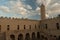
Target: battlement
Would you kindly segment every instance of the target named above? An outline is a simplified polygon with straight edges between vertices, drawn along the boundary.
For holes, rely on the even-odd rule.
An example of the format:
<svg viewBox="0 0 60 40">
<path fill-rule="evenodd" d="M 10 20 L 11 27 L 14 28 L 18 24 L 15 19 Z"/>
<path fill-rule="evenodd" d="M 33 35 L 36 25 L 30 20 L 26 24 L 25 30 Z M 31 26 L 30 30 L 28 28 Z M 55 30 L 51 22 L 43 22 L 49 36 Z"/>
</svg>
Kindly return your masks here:
<svg viewBox="0 0 60 40">
<path fill-rule="evenodd" d="M 19 18 L 9 17 L 5 17 L 1 16 L 0 18 L 9 19 L 21 19 Z"/>
<path fill-rule="evenodd" d="M 34 21 L 39 21 L 41 20 L 37 20 L 25 18 L 19 18 L 9 17 L 5 17 L 1 16 L 0 19 L 5 19 L 16 20 L 23 20 Z"/>
</svg>

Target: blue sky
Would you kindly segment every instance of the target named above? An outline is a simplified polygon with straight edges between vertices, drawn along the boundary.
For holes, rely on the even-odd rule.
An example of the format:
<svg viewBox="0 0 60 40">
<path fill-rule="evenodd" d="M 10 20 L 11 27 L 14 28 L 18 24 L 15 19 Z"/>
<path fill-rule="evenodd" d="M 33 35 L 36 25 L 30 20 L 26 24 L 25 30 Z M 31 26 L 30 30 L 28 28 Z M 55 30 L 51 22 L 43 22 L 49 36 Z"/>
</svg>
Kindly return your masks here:
<svg viewBox="0 0 60 40">
<path fill-rule="evenodd" d="M 8 17 L 21 18 L 26 18 L 35 20 L 39 20 L 40 18 L 40 6 L 42 2 L 43 2 L 43 3 L 46 7 L 46 16 L 47 18 L 56 17 L 59 13 L 60 15 L 60 0 L 56 1 L 58 0 L 42 0 L 44 1 L 38 0 L 0 0 L 0 17 L 3 16 L 4 17 Z"/>
</svg>

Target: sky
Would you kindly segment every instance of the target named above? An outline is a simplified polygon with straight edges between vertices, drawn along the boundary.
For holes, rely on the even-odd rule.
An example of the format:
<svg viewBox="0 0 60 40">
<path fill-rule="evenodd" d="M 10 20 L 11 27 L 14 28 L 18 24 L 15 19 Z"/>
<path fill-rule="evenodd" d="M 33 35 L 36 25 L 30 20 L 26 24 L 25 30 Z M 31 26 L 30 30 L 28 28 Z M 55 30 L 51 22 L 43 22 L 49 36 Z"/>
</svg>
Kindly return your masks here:
<svg viewBox="0 0 60 40">
<path fill-rule="evenodd" d="M 60 0 L 0 0 L 0 18 L 1 16 L 5 17 L 9 17 L 14 18 L 12 17 L 17 18 L 26 18 L 36 20 L 40 20 L 41 16 L 40 15 L 40 7 L 42 3 L 45 5 L 46 9 L 46 18 L 56 17 L 59 13 L 60 15 Z"/>
</svg>

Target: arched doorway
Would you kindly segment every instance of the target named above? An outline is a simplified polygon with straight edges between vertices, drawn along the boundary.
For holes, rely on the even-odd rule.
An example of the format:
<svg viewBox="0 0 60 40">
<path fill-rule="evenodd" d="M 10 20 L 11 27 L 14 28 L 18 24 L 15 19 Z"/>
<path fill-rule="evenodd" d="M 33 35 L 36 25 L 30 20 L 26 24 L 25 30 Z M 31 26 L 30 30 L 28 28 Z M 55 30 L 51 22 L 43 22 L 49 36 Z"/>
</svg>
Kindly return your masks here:
<svg viewBox="0 0 60 40">
<path fill-rule="evenodd" d="M 25 40 L 30 40 L 30 35 L 31 34 L 27 33 L 26 34 Z"/>
<path fill-rule="evenodd" d="M 54 39 L 57 40 L 56 34 L 55 36 L 54 34 Z"/>
<path fill-rule="evenodd" d="M 48 40 L 47 36 L 46 38 L 45 36 L 45 40 Z"/>
<path fill-rule="evenodd" d="M 11 40 L 15 40 L 15 35 L 11 34 L 13 35 L 10 35 Z"/>
<path fill-rule="evenodd" d="M 41 33 L 37 32 L 37 38 L 40 39 L 40 34 Z"/>
<path fill-rule="evenodd" d="M 21 34 L 18 35 L 18 40 L 23 40 L 23 35 Z"/>
<path fill-rule="evenodd" d="M 58 40 L 60 40 L 60 36 L 59 35 Z"/>
<path fill-rule="evenodd" d="M 32 40 L 36 40 L 35 33 L 33 31 L 32 36 Z"/>
<path fill-rule="evenodd" d="M 41 35 L 40 39 L 43 40 L 44 39 L 44 35 Z"/>
</svg>

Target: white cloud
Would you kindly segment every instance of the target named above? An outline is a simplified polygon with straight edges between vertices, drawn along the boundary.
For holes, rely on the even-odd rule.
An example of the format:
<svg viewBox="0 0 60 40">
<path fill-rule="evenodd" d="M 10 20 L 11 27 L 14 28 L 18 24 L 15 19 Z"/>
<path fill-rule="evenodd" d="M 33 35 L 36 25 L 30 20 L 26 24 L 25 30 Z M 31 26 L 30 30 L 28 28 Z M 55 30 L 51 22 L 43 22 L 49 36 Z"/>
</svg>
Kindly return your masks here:
<svg viewBox="0 0 60 40">
<path fill-rule="evenodd" d="M 58 3 L 54 3 L 52 6 L 52 7 L 59 6 L 60 4 Z"/>
<path fill-rule="evenodd" d="M 36 1 L 38 5 L 42 4 L 42 3 L 46 6 L 48 6 L 51 2 L 51 0 L 38 0 Z"/>
<path fill-rule="evenodd" d="M 27 9 L 31 9 L 33 8 L 29 5 L 25 5 L 26 8 L 27 6 Z"/>
<path fill-rule="evenodd" d="M 60 4 L 58 3 L 56 3 L 51 6 L 51 10 L 60 10 Z"/>
<path fill-rule="evenodd" d="M 17 1 L 12 1 L 13 0 L 9 1 L 8 5 L 6 5 L 10 7 L 10 13 L 16 13 L 16 14 L 19 14 L 22 15 L 24 18 L 28 18 L 29 16 L 33 16 L 33 13 L 34 15 L 37 14 L 37 12 L 35 13 L 35 11 L 34 10 L 32 10 L 32 7 L 30 5 L 23 4 L 20 0 L 17 0 Z M 16 15 L 12 17 L 16 17 Z M 18 16 L 17 17 L 18 17 Z"/>
<path fill-rule="evenodd" d="M 49 18 L 49 14 L 46 14 L 46 18 Z"/>
<path fill-rule="evenodd" d="M 32 10 L 32 7 L 30 5 L 27 4 L 23 4 L 21 1 L 21 0 L 9 0 L 9 1 L 7 1 L 7 3 L 6 2 L 4 7 L 7 7 L 4 9 L 5 11 L 3 11 L 3 15 L 6 12 L 6 10 L 10 10 L 8 11 L 8 14 L 5 15 L 6 16 L 8 15 L 8 17 L 10 16 L 8 14 L 10 13 L 11 15 L 10 17 L 20 18 L 20 17 L 22 18 L 23 17 L 23 18 L 29 18 L 30 16 L 40 15 L 40 13 L 39 13 L 40 11 L 38 11 L 39 10 L 39 8 L 36 8 L 36 10 Z M 15 13 L 15 14 L 12 14 L 12 13 Z M 25 0 L 23 0 L 24 2 Z M 17 14 L 19 14 L 18 16 Z M 4 16 L 4 15 L 3 16 Z"/>
<path fill-rule="evenodd" d="M 2 10 L 4 12 L 10 12 L 10 9 L 8 7 L 4 6 L 0 6 L 0 10 Z"/>
<path fill-rule="evenodd" d="M 57 0 L 53 0 L 49 2 L 47 7 L 45 8 L 47 8 L 46 13 L 48 13 L 49 17 L 56 17 L 59 13 L 60 15 L 60 3 L 57 2 Z M 55 1 L 56 1 L 56 2 L 55 3 Z M 53 3 L 52 4 L 52 2 L 53 2 Z"/>
<path fill-rule="evenodd" d="M 46 0 L 46 6 L 48 6 L 51 2 L 51 0 Z"/>
<path fill-rule="evenodd" d="M 46 17 L 52 17 L 53 16 L 54 17 L 58 15 L 59 13 L 60 15 L 60 0 L 38 0 L 36 1 L 39 6 L 40 6 L 42 2 L 45 6 L 46 8 Z M 38 7 L 35 9 L 39 11 L 39 8 Z M 47 13 L 48 13 L 48 14 L 47 15 Z"/>
<path fill-rule="evenodd" d="M 50 8 L 48 11 L 50 13 L 59 13 L 60 11 L 60 4 L 58 3 L 54 3 Z"/>
<path fill-rule="evenodd" d="M 38 7 L 37 6 L 36 11 L 39 11 L 40 9 L 40 7 Z"/>
<path fill-rule="evenodd" d="M 42 2 L 40 1 L 42 0 L 36 0 L 37 5 L 40 6 Z"/>
</svg>

